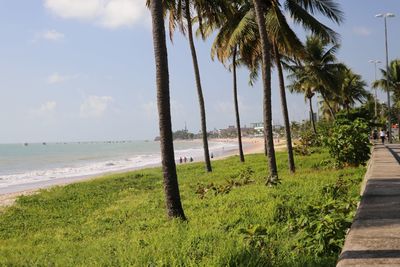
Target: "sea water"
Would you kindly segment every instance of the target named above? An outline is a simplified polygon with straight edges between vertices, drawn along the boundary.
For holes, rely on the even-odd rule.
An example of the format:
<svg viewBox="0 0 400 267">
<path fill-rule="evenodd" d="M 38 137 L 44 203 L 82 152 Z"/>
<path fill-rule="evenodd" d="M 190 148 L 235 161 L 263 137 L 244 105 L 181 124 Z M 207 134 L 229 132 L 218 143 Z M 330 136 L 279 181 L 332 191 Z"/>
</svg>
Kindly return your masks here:
<svg viewBox="0 0 400 267">
<path fill-rule="evenodd" d="M 0 189 L 13 186 L 57 179 L 87 176 L 116 171 L 119 171 L 157 165 L 161 163 L 160 149 L 159 142 L 147 141 L 121 141 L 115 142 L 109 141 L 107 142 L 45 143 L 35 144 L 0 144 Z M 187 141 L 183 142 L 175 142 L 174 146 L 175 152 L 175 157 L 178 163 L 180 157 L 189 159 L 191 157 L 196 161 L 203 160 L 203 154 L 202 143 L 197 141 Z M 225 152 L 236 148 L 235 143 L 215 142 L 210 142 L 210 152 L 215 156 L 221 155 Z"/>
</svg>

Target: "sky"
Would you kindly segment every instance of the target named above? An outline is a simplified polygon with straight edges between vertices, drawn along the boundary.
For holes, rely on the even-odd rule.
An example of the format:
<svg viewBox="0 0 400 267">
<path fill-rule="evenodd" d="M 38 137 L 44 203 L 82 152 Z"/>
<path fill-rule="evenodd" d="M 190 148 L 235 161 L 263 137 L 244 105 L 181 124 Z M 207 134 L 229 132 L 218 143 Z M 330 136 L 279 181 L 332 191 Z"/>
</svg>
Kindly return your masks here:
<svg viewBox="0 0 400 267">
<path fill-rule="evenodd" d="M 156 100 L 155 71 L 150 14 L 142 0 L 0 0 L 0 143 L 76 141 L 103 140 L 151 140 L 158 135 L 158 124 Z M 326 24 L 336 30 L 341 36 L 341 47 L 337 57 L 362 76 L 369 85 L 374 78 L 374 65 L 367 61 L 376 59 L 384 62 L 377 67 L 384 67 L 385 60 L 383 19 L 375 18 L 375 14 L 389 12 L 395 13 L 398 17 L 388 19 L 389 60 L 400 57 L 400 0 L 339 0 L 345 15 L 345 22 L 339 26 L 325 20 Z M 172 43 L 168 40 L 168 50 L 173 130 L 183 129 L 186 123 L 189 131 L 198 132 L 200 127 L 200 118 L 191 57 L 187 39 L 177 32 Z M 208 130 L 224 128 L 234 124 L 232 85 L 231 75 L 220 62 L 210 59 L 211 40 L 204 41 L 197 39 L 196 44 L 206 107 Z M 262 84 L 258 81 L 252 88 L 248 84 L 248 72 L 244 69 L 238 69 L 239 103 L 242 125 L 248 125 L 252 122 L 262 121 Z M 288 94 L 290 120 L 300 121 L 308 117 L 308 108 L 302 95 Z M 277 77 L 274 71 L 272 83 L 272 107 L 274 124 L 282 124 L 282 119 Z M 378 92 L 380 100 L 385 102 L 385 93 Z M 306 33 L 300 31 L 299 35 L 304 40 Z"/>
</svg>

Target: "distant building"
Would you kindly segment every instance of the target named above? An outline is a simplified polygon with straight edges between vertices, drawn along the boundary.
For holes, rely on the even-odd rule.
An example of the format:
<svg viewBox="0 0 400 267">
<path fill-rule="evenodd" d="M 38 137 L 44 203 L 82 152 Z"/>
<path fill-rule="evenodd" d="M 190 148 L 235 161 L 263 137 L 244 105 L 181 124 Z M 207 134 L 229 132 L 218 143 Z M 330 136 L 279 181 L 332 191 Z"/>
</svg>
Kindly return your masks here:
<svg viewBox="0 0 400 267">
<path fill-rule="evenodd" d="M 258 122 L 254 123 L 250 123 L 250 128 L 253 128 L 255 132 L 254 136 L 263 136 L 264 127 L 264 123 L 262 122 Z"/>
<path fill-rule="evenodd" d="M 264 134 L 264 123 L 262 122 L 258 122 L 254 123 L 250 123 L 250 128 L 253 128 L 255 132 L 254 136 L 263 136 Z M 283 127 L 282 125 L 274 124 L 273 120 L 272 123 L 272 127 L 273 131 L 278 131 L 282 129 Z"/>
</svg>

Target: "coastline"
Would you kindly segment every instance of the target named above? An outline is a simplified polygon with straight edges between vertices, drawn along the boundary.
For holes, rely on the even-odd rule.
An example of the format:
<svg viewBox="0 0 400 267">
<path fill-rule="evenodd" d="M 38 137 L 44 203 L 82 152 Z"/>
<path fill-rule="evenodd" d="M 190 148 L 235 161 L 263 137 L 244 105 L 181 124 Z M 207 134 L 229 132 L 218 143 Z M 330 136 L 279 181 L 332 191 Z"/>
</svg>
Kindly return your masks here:
<svg viewBox="0 0 400 267">
<path fill-rule="evenodd" d="M 115 171 L 111 171 L 90 175 L 56 179 L 52 180 L 39 181 L 31 183 L 21 184 L 11 186 L 5 190 L 0 191 L 0 208 L 12 205 L 17 197 L 24 195 L 31 195 L 37 193 L 41 190 L 50 188 L 54 186 L 62 186 L 74 183 L 100 178 L 112 174 L 124 173 L 137 170 L 161 166 L 161 164 L 151 164 L 144 166 L 127 168 Z M 242 139 L 244 154 L 251 154 L 262 153 L 264 150 L 264 142 L 263 138 L 252 138 L 244 137 Z M 238 155 L 238 148 L 229 148 L 218 154 L 215 154 L 212 160 L 217 160 L 222 159 L 236 155 Z M 209 142 L 219 142 L 232 144 L 238 140 L 236 139 L 210 139 Z M 284 150 L 286 147 L 283 141 L 278 142 L 275 139 L 275 150 L 278 151 Z M 177 141 L 180 142 L 195 142 L 200 140 L 183 141 Z"/>
</svg>

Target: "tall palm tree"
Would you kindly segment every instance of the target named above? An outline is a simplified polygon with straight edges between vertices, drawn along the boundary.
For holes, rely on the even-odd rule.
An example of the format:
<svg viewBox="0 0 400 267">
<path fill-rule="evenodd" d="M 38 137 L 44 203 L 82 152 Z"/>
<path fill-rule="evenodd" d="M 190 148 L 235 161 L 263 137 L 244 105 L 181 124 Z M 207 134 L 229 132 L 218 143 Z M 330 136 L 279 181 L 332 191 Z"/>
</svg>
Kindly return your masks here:
<svg viewBox="0 0 400 267">
<path fill-rule="evenodd" d="M 290 124 L 289 116 L 286 97 L 285 85 L 283 71 L 281 61 L 281 56 L 277 45 L 275 42 L 274 47 L 274 51 L 276 63 L 277 71 L 278 69 L 279 86 L 281 99 L 281 103 L 284 122 L 285 127 L 286 139 L 286 143 L 288 152 L 288 156 L 289 168 L 290 172 L 293 173 L 295 172 L 295 166 L 293 149 L 292 144 Z"/>
<path fill-rule="evenodd" d="M 237 63 L 236 59 L 237 55 L 237 49 L 235 48 L 232 55 L 232 63 L 233 83 L 233 87 L 234 105 L 236 122 L 237 132 L 238 137 L 239 153 L 240 160 L 241 162 L 245 162 L 244 154 L 243 149 L 241 135 L 241 128 L 239 110 L 238 100 L 237 87 L 237 75 L 236 71 Z"/>
<path fill-rule="evenodd" d="M 176 27 L 179 26 L 180 31 L 185 35 L 187 35 L 192 58 L 195 77 L 196 88 L 198 97 L 200 111 L 201 125 L 201 129 L 205 162 L 206 172 L 212 172 L 208 142 L 206 122 L 206 116 L 204 99 L 199 68 L 196 51 L 194 43 L 193 34 L 192 21 L 193 19 L 191 9 L 193 8 L 197 12 L 199 20 L 199 24 L 202 25 L 201 21 L 203 13 L 207 13 L 211 11 L 219 1 L 203 0 L 164 0 L 164 14 L 169 13 L 169 25 L 170 39 L 172 40 Z M 213 12 L 218 12 L 218 10 L 214 10 Z"/>
<path fill-rule="evenodd" d="M 253 0 L 254 7 L 256 19 L 259 31 L 262 59 L 262 73 L 263 93 L 264 135 L 266 139 L 266 145 L 267 155 L 270 171 L 270 176 L 268 180 L 273 185 L 278 179 L 278 173 L 275 155 L 274 143 L 273 143 L 272 120 L 271 97 L 271 54 L 270 56 L 271 45 L 267 33 L 265 22 L 265 14 L 269 7 L 269 1 Z"/>
<path fill-rule="evenodd" d="M 291 137 L 291 132 L 289 116 L 286 97 L 285 84 L 282 65 L 282 53 L 287 57 L 291 57 L 295 58 L 301 56 L 304 52 L 304 48 L 301 42 L 289 26 L 278 2 L 273 2 L 271 7 L 266 16 L 266 23 L 269 37 L 273 47 L 273 51 L 272 55 L 275 61 L 275 65 L 277 69 L 278 74 L 280 97 L 281 95 L 281 106 L 285 129 L 286 139 L 286 143 L 288 154 L 288 159 L 289 171 L 294 174 L 295 168 L 294 156 Z"/>
<path fill-rule="evenodd" d="M 286 24 L 286 19 L 281 10 L 281 6 L 278 0 L 259 1 L 253 0 L 255 15 L 258 27 L 260 40 L 259 51 L 260 56 L 257 60 L 262 57 L 262 70 L 264 94 L 264 128 L 265 144 L 271 172 L 271 177 L 277 176 L 276 163 L 274 153 L 272 130 L 271 105 L 270 97 L 271 95 L 271 63 L 269 50 L 274 42 L 268 39 L 278 36 L 277 32 L 280 32 L 281 39 L 285 39 L 286 36 L 293 36 L 287 33 L 292 33 L 291 28 Z M 312 14 L 318 12 L 338 23 L 342 21 L 342 13 L 337 4 L 332 1 L 303 1 L 285 0 L 284 6 L 296 23 L 300 24 L 305 28 L 329 41 L 335 41 L 337 37 L 336 33 L 315 19 Z M 287 135 L 290 139 L 290 129 L 286 103 L 284 94 L 282 94 L 283 104 L 282 106 L 284 115 L 286 119 L 285 126 L 287 130 Z M 288 149 L 290 158 L 289 162 L 294 163 L 293 159 L 290 155 L 291 147 L 291 142 L 286 142 L 289 144 Z M 271 23 L 271 16 L 267 15 L 272 10 L 275 15 L 272 20 L 275 23 Z M 286 40 L 296 40 L 297 38 L 286 38 Z M 290 164 L 293 171 L 294 171 L 294 164 Z M 282 85 L 284 79 L 280 79 Z M 258 64 L 253 64 L 253 66 L 258 66 Z"/>
<path fill-rule="evenodd" d="M 238 138 L 239 154 L 241 163 L 245 161 L 241 137 L 241 130 L 239 110 L 237 90 L 237 67 L 241 59 L 237 59 L 241 56 L 242 47 L 249 45 L 246 41 L 247 39 L 242 36 L 244 27 L 249 26 L 246 22 L 246 17 L 250 8 L 248 4 L 242 5 L 232 2 L 229 9 L 227 8 L 225 13 L 221 14 L 220 25 L 213 25 L 214 21 L 210 21 L 207 26 L 211 28 L 215 27 L 220 29 L 213 43 L 211 51 L 211 56 L 213 60 L 217 56 L 218 60 L 225 65 L 230 58 L 233 64 L 228 68 L 232 70 L 233 82 L 234 109 L 235 111 L 236 125 Z M 241 37 L 235 37 L 239 35 Z M 242 25 L 241 27 L 237 25 Z"/>
<path fill-rule="evenodd" d="M 160 139 L 160 143 L 162 162 L 164 188 L 166 201 L 167 213 L 169 217 L 175 217 L 186 221 L 186 218 L 181 203 L 178 183 L 176 169 L 172 134 L 170 106 L 169 83 L 168 61 L 165 34 L 163 14 L 162 0 L 150 0 L 150 7 L 152 19 L 153 31 L 153 39 L 156 69 L 157 97 L 159 119 Z"/>
</svg>

